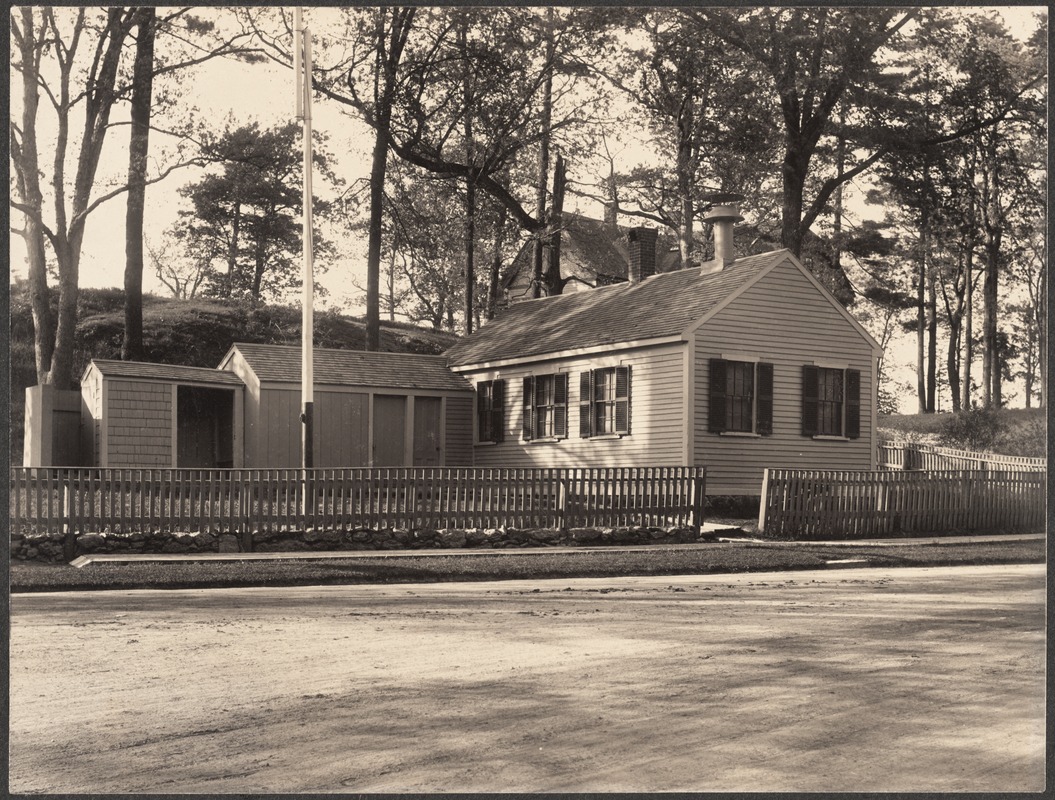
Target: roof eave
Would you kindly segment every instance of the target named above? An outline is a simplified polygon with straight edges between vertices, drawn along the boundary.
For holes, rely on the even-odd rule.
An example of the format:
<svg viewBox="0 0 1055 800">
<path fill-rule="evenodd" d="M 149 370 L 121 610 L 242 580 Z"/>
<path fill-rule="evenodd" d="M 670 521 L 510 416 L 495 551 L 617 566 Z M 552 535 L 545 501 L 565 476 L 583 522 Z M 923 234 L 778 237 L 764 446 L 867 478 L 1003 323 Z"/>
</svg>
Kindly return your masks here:
<svg viewBox="0 0 1055 800">
<path fill-rule="evenodd" d="M 467 362 L 462 364 L 448 365 L 451 371 L 458 373 L 520 365 L 533 362 L 553 360 L 642 348 L 684 343 L 688 339 L 683 335 L 677 335 L 603 344 L 567 350 L 557 350 L 524 356 L 488 361 Z"/>
</svg>

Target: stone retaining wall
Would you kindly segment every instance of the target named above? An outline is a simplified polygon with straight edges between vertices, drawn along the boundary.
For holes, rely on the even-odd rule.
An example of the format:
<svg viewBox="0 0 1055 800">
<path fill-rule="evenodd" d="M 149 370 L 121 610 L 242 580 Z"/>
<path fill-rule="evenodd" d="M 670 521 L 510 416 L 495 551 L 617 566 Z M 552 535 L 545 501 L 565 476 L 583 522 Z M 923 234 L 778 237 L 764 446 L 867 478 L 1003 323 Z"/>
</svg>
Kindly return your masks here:
<svg viewBox="0 0 1055 800">
<path fill-rule="evenodd" d="M 540 529 L 382 530 L 321 531 L 258 533 L 253 535 L 250 550 L 256 552 L 344 551 L 543 547 L 563 545 L 609 546 L 692 542 L 701 541 L 700 535 L 691 528 L 630 527 L 626 528 L 579 528 L 567 530 Z M 23 561 L 59 562 L 90 553 L 180 553 L 239 552 L 245 542 L 234 534 L 156 532 L 127 534 L 105 533 L 89 533 L 76 536 L 74 541 L 66 542 L 64 534 L 14 535 L 11 540 L 11 559 Z"/>
</svg>

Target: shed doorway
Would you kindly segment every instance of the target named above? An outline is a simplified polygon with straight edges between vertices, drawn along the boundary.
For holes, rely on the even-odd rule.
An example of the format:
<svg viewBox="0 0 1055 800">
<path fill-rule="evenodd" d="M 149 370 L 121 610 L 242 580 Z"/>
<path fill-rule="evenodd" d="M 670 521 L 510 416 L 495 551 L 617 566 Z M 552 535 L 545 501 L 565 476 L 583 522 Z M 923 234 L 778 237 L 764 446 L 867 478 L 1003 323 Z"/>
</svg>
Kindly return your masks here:
<svg viewBox="0 0 1055 800">
<path fill-rule="evenodd" d="M 414 406 L 414 421 L 413 466 L 418 467 L 432 467 L 439 466 L 441 461 L 440 426 L 441 420 L 441 399 L 437 397 L 415 397 Z"/>
<path fill-rule="evenodd" d="M 373 467 L 405 466 L 406 404 L 406 396 L 375 395 L 373 409 Z"/>
<path fill-rule="evenodd" d="M 177 386 L 177 468 L 229 468 L 234 466 L 234 390 L 191 386 Z"/>
</svg>

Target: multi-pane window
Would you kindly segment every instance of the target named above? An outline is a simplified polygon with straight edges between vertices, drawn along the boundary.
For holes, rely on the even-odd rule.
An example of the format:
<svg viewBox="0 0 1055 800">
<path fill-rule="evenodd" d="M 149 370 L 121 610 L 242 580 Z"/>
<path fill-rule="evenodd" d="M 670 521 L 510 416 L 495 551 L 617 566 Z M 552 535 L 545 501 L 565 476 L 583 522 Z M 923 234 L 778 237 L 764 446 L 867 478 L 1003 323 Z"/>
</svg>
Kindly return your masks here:
<svg viewBox="0 0 1055 800">
<path fill-rule="evenodd" d="M 843 435 L 843 412 L 844 400 L 843 371 L 839 369 L 818 368 L 818 424 L 817 431 L 818 435 L 826 435 L 839 436 Z"/>
<path fill-rule="evenodd" d="M 491 442 L 496 443 L 503 441 L 504 421 L 504 396 L 505 381 L 501 379 L 483 381 L 477 384 L 477 422 L 478 442 L 485 443 Z"/>
<path fill-rule="evenodd" d="M 713 433 L 745 433 L 766 436 L 772 434 L 773 403 L 773 365 L 765 362 L 741 361 L 714 358 L 709 360 L 708 421 L 708 430 Z"/>
<path fill-rule="evenodd" d="M 563 438 L 567 436 L 567 373 L 552 374 L 527 377 L 524 380 L 524 413 L 523 436 L 524 440 Z"/>
<path fill-rule="evenodd" d="M 803 365 L 802 432 L 804 436 L 829 436 L 855 439 L 860 437 L 860 412 L 861 374 L 860 370 Z"/>
<path fill-rule="evenodd" d="M 604 435 L 629 435 L 630 397 L 630 366 L 619 366 L 586 371 L 580 374 L 580 437 L 585 438 Z"/>
<path fill-rule="evenodd" d="M 726 371 L 726 431 L 753 432 L 754 381 L 754 364 L 743 362 L 729 362 Z"/>
</svg>

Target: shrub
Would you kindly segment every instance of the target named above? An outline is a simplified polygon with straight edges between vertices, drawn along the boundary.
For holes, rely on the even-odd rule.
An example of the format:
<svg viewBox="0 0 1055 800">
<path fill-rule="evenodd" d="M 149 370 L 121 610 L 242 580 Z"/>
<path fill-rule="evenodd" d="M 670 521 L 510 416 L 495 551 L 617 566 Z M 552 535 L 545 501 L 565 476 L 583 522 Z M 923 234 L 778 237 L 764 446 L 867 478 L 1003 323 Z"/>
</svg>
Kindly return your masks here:
<svg viewBox="0 0 1055 800">
<path fill-rule="evenodd" d="M 1046 457 L 1047 451 L 1046 424 L 1042 418 L 1022 420 L 1019 424 L 1010 427 L 998 434 L 992 448 L 997 452 L 1004 455 L 1034 457 Z"/>
<path fill-rule="evenodd" d="M 971 450 L 991 451 L 1004 428 L 997 411 L 990 409 L 974 409 L 944 416 L 940 424 L 938 433 L 940 444 L 952 447 Z"/>
</svg>

